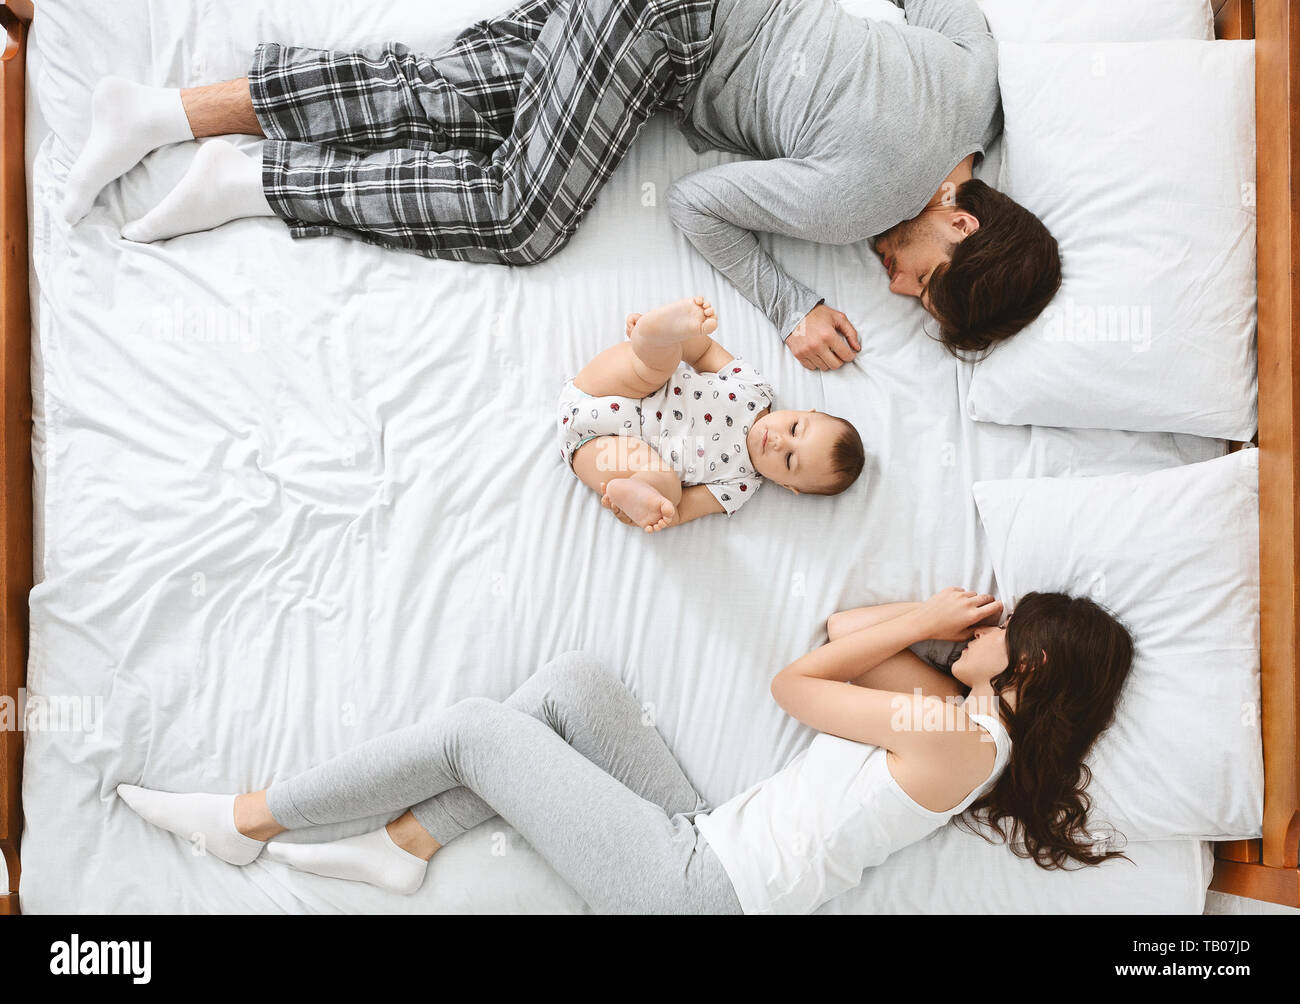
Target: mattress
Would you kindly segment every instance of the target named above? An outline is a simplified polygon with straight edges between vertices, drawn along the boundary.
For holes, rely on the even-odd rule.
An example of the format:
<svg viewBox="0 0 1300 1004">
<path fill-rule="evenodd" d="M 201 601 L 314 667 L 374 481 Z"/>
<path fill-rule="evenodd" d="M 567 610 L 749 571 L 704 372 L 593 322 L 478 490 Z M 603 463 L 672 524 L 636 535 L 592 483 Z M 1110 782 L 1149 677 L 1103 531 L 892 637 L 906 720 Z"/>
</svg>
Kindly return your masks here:
<svg viewBox="0 0 1300 1004">
<path fill-rule="evenodd" d="M 930 337 L 919 305 L 893 295 L 870 249 L 769 239 L 777 258 L 853 320 L 865 345 L 855 364 L 831 375 L 803 371 L 769 324 L 672 229 L 663 198 L 672 179 L 731 157 L 693 154 L 665 117 L 652 119 L 571 244 L 553 260 L 525 269 L 431 261 L 335 237 L 295 242 L 277 220 L 254 220 L 146 247 L 120 241 L 117 229 L 165 194 L 194 155 L 193 143 L 161 150 L 107 191 L 85 222 L 70 230 L 54 212 L 68 167 L 87 134 L 89 88 L 105 72 L 179 86 L 239 74 L 260 37 L 334 47 L 392 37 L 429 49 L 501 3 L 157 3 L 42 0 L 33 84 L 47 128 L 32 163 L 40 583 L 31 596 L 30 694 L 70 717 L 26 734 L 22 900 L 27 912 L 574 912 L 583 904 L 504 822 L 494 818 L 440 852 L 420 893 L 406 898 L 261 862 L 237 870 L 144 823 L 113 795 L 122 781 L 171 790 L 250 791 L 469 696 L 505 697 L 546 659 L 575 648 L 597 655 L 635 691 L 694 783 L 715 805 L 784 765 L 812 735 L 772 703 L 767 684 L 781 667 L 824 640 L 825 617 L 846 606 L 922 596 L 952 584 L 992 590 L 993 572 L 969 486 L 978 479 L 1147 471 L 1222 455 L 1226 444 L 1187 436 L 980 425 L 964 417 L 970 372 Z M 768 485 L 735 518 L 713 517 L 650 538 L 617 523 L 561 464 L 551 418 L 559 386 L 596 352 L 621 338 L 625 313 L 691 294 L 707 295 L 719 309 L 719 341 L 770 376 L 781 406 L 816 407 L 853 420 L 870 454 L 863 482 L 838 499 L 795 497 Z M 949 826 L 869 872 L 825 912 L 1201 912 L 1210 873 L 1209 849 L 1196 841 L 1132 842 L 1125 860 L 1077 873 L 1048 873 L 979 837 Z M 367 820 L 290 837 L 318 839 L 374 826 Z"/>
</svg>

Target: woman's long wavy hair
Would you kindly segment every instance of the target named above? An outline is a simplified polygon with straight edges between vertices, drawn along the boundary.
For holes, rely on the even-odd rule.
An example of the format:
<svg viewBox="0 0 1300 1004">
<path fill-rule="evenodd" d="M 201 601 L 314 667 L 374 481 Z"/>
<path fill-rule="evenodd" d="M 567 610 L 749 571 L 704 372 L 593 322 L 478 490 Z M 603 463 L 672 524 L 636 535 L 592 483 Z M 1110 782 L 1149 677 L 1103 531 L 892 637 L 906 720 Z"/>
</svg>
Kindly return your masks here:
<svg viewBox="0 0 1300 1004">
<path fill-rule="evenodd" d="M 1007 625 L 1008 668 L 991 682 L 995 693 L 1014 691 L 1014 711 L 1002 704 L 1013 749 L 1005 769 L 993 787 L 972 805 L 962 823 L 989 839 L 994 838 L 973 823 L 986 823 L 1021 857 L 1031 859 L 1044 868 L 1055 869 L 1075 864 L 1093 865 L 1124 854 L 1104 848 L 1088 830 L 1089 796 L 1084 792 L 1092 776 L 1084 760 L 1099 735 L 1110 724 L 1132 664 L 1134 647 L 1130 634 L 1113 615 L 1089 599 L 1058 593 L 1029 593 L 1017 604 Z"/>
</svg>

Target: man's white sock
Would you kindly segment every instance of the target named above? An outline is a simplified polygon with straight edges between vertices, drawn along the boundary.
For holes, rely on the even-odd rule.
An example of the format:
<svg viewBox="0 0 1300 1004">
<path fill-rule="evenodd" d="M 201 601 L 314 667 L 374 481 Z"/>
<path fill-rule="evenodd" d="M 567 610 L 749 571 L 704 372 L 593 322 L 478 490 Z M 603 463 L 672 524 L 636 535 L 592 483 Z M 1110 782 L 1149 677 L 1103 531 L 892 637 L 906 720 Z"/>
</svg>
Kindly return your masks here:
<svg viewBox="0 0 1300 1004">
<path fill-rule="evenodd" d="M 232 864 L 245 865 L 257 858 L 265 843 L 239 833 L 234 823 L 234 795 L 210 794 L 179 794 L 152 790 L 132 785 L 118 785 L 117 793 L 136 813 L 149 822 L 178 836 L 204 851 Z"/>
<path fill-rule="evenodd" d="M 153 87 L 114 77 L 107 77 L 96 86 L 92 99 L 92 128 L 86 144 L 70 172 L 66 184 L 63 212 L 66 222 L 75 225 L 85 216 L 104 187 L 128 171 L 148 154 L 159 147 L 195 139 L 178 89 Z"/>
<path fill-rule="evenodd" d="M 385 828 L 364 834 L 323 843 L 290 843 L 273 840 L 266 845 L 265 857 L 314 874 L 368 883 L 392 892 L 407 895 L 414 893 L 422 886 L 428 862 L 396 846 Z"/>
<path fill-rule="evenodd" d="M 208 140 L 201 145 L 188 171 L 169 195 L 145 216 L 124 226 L 121 235 L 131 241 L 146 243 L 195 232 L 209 230 L 237 219 L 276 215 L 264 195 L 261 158 L 246 156 L 232 144 L 223 140 Z"/>
</svg>

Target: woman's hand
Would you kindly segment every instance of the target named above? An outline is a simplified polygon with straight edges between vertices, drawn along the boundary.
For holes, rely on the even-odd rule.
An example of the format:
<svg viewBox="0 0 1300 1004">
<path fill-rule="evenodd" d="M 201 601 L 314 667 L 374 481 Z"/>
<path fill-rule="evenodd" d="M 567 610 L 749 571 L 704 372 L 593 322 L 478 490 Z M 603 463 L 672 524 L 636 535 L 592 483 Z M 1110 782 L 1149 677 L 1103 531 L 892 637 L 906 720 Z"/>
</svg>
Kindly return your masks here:
<svg viewBox="0 0 1300 1004">
<path fill-rule="evenodd" d="M 985 623 L 995 623 L 1002 617 L 1003 605 L 991 595 L 976 593 L 954 587 L 939 592 L 921 605 L 916 612 L 924 625 L 927 638 L 953 642 L 969 641 L 973 636 L 974 628 Z"/>
</svg>

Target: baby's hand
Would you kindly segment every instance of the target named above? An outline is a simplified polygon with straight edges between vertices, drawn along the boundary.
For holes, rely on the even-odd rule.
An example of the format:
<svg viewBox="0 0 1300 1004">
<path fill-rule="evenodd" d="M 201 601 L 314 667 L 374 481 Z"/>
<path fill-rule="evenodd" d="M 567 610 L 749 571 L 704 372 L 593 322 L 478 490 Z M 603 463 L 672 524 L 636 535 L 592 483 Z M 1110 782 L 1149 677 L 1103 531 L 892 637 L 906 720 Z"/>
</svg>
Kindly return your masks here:
<svg viewBox="0 0 1300 1004">
<path fill-rule="evenodd" d="M 643 315 L 639 313 L 632 313 L 627 316 L 626 324 L 625 337 L 630 338 L 633 330 L 639 320 Z"/>
</svg>

